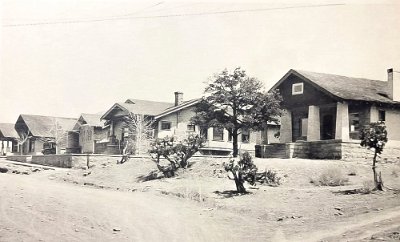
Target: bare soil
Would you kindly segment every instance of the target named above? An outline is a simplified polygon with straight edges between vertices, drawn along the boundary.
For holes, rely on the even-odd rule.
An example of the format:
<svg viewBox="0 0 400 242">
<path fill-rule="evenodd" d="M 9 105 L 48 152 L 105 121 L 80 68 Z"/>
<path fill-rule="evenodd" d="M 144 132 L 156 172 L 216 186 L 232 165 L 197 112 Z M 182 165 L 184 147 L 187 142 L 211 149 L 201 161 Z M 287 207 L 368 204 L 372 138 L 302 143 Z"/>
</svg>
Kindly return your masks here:
<svg viewBox="0 0 400 242">
<path fill-rule="evenodd" d="M 155 169 L 154 163 L 147 159 L 131 159 L 123 164 L 116 164 L 116 157 L 92 157 L 90 168 L 46 170 L 15 165 L 0 161 L 0 166 L 8 169 L 7 174 L 0 174 L 0 184 L 2 191 L 0 198 L 0 241 L 52 241 L 56 238 L 63 241 L 86 241 L 97 240 L 104 241 L 114 239 L 121 241 L 154 241 L 162 239 L 169 241 L 233 241 L 369 241 L 380 240 L 393 241 L 399 231 L 400 217 L 400 185 L 400 164 L 379 164 L 385 184 L 389 189 L 385 191 L 362 194 L 342 191 L 353 191 L 361 188 L 368 191 L 372 178 L 372 170 L 367 161 L 362 163 L 326 160 L 280 159 L 254 159 L 260 171 L 270 168 L 282 177 L 282 184 L 278 187 L 245 185 L 250 194 L 238 195 L 232 192 L 235 188 L 234 182 L 227 178 L 227 174 L 221 166 L 228 158 L 192 158 L 193 165 L 173 178 L 141 182 L 137 179 Z M 309 180 L 317 180 L 321 174 L 330 169 L 338 169 L 350 181 L 344 186 L 330 187 L 313 185 Z M 112 231 L 116 227 L 121 231 Z"/>
</svg>

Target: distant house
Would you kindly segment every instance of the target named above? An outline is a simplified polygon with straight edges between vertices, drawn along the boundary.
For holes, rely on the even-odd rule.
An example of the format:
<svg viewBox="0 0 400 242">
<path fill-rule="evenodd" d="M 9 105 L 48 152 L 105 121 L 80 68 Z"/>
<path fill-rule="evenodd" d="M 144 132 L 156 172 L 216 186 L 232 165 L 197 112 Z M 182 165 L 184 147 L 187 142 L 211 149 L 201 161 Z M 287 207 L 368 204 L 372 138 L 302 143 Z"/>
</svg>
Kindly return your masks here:
<svg viewBox="0 0 400 242">
<path fill-rule="evenodd" d="M 295 70 L 288 71 L 270 90 L 278 89 L 283 97 L 283 105 L 286 113 L 281 117 L 280 142 L 287 145 L 271 147 L 267 155 L 273 157 L 275 153 L 288 157 L 329 158 L 348 158 L 365 155 L 365 150 L 359 150 L 359 142 L 360 130 L 370 122 L 383 121 L 387 126 L 389 142 L 387 147 L 394 146 L 393 151 L 388 150 L 384 153 L 399 152 L 396 157 L 400 156 L 400 150 L 396 149 L 396 144 L 400 144 L 400 81 L 398 72 L 388 69 L 388 81 L 382 81 L 305 71 Z"/>
<path fill-rule="evenodd" d="M 79 134 L 79 140 L 78 147 L 74 147 L 71 153 L 105 153 L 106 145 L 108 141 L 109 131 L 109 126 L 104 125 L 105 122 L 101 120 L 102 114 L 88 114 L 82 113 L 78 119 L 73 129 L 75 131 Z"/>
<path fill-rule="evenodd" d="M 76 119 L 72 118 L 65 118 L 46 116 L 34 115 L 20 114 L 15 125 L 15 129 L 21 138 L 28 137 L 26 141 L 22 145 L 21 149 L 23 154 L 42 154 L 42 150 L 48 150 L 55 149 L 62 153 L 66 151 L 70 147 L 76 147 L 78 142 L 79 136 L 78 134 L 72 131 L 74 126 L 76 123 Z"/>
<path fill-rule="evenodd" d="M 18 151 L 18 135 L 14 127 L 14 124 L 8 123 L 0 123 L 0 140 L 1 144 L 0 151 L 0 155 L 4 156 L 5 155 L 12 153 L 17 153 Z"/>
<path fill-rule="evenodd" d="M 134 99 L 128 99 L 122 103 L 115 103 L 103 116 L 102 114 L 101 120 L 104 120 L 106 125 L 109 125 L 109 129 L 105 151 L 105 153 L 112 154 L 121 154 L 125 146 L 126 138 L 130 131 L 124 127 L 124 117 L 128 115 L 139 115 L 146 119 L 153 119 L 158 114 L 162 112 L 169 107 L 173 106 L 173 103 L 151 101 Z"/>
</svg>

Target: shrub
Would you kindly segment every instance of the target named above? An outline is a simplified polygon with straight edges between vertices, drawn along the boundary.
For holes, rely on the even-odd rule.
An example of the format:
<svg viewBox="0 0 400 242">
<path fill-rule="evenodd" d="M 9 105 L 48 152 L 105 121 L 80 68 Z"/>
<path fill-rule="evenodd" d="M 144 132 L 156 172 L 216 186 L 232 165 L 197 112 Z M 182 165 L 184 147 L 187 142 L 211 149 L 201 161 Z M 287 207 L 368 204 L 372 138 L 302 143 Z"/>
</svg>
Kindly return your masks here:
<svg viewBox="0 0 400 242">
<path fill-rule="evenodd" d="M 344 176 L 341 170 L 337 168 L 331 168 L 326 170 L 316 179 L 311 178 L 310 182 L 316 185 L 323 186 L 342 186 L 348 183 L 348 178 Z"/>
<path fill-rule="evenodd" d="M 190 135 L 185 139 L 181 141 L 177 142 L 173 138 L 167 137 L 162 139 L 158 139 L 151 143 L 151 147 L 149 153 L 152 159 L 156 164 L 158 169 L 163 173 L 165 177 L 171 177 L 175 175 L 175 171 L 180 168 L 188 168 L 188 161 L 203 145 L 205 139 L 197 135 Z M 160 164 L 160 158 L 164 158 L 169 161 L 169 165 L 164 166 Z"/>
</svg>

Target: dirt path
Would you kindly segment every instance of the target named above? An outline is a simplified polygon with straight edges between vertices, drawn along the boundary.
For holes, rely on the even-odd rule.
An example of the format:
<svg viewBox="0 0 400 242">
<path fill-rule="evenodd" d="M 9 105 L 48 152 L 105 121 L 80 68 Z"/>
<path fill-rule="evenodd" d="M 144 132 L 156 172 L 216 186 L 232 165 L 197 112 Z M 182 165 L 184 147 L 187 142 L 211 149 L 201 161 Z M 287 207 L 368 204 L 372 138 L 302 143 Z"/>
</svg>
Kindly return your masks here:
<svg viewBox="0 0 400 242">
<path fill-rule="evenodd" d="M 372 218 L 370 214 L 358 215 L 360 216 L 352 217 L 350 221 L 344 221 L 340 223 L 335 224 L 330 231 L 318 231 L 307 235 L 308 241 L 369 241 L 373 235 L 380 234 L 386 231 L 395 230 L 399 227 L 400 223 L 400 207 L 395 207 L 395 208 L 377 213 L 376 212 Z"/>
<path fill-rule="evenodd" d="M 228 217 L 212 217 L 202 209 L 191 204 L 161 196 L 157 196 L 147 193 L 131 193 L 94 189 L 53 182 L 46 182 L 27 176 L 0 174 L 0 241 L 108 241 L 112 240 L 123 241 L 222 241 L 231 240 L 229 227 L 225 226 Z"/>
</svg>

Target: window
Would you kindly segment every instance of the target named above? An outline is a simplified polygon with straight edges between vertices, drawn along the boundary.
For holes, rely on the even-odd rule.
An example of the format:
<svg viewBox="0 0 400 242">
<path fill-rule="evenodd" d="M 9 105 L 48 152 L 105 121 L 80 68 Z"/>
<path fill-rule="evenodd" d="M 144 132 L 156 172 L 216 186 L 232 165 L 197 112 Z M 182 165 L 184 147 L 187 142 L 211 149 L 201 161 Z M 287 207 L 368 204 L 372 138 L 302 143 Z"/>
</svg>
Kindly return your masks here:
<svg viewBox="0 0 400 242">
<path fill-rule="evenodd" d="M 130 131 L 128 130 L 130 129 L 126 127 L 124 128 L 123 129 L 123 136 L 124 138 L 129 137 Z M 91 136 L 91 131 L 90 133 L 90 138 Z"/>
<path fill-rule="evenodd" d="M 206 126 L 201 126 L 200 129 L 200 136 L 206 139 L 207 141 L 208 137 L 208 127 Z"/>
<path fill-rule="evenodd" d="M 171 128 L 171 122 L 163 121 L 161 123 L 161 130 L 170 130 Z"/>
<path fill-rule="evenodd" d="M 378 113 L 378 120 L 384 122 L 385 120 L 385 111 L 383 110 L 379 110 Z"/>
<path fill-rule="evenodd" d="M 292 95 L 304 94 L 303 93 L 304 84 L 302 83 L 294 83 L 292 86 Z"/>
<path fill-rule="evenodd" d="M 31 139 L 32 140 L 28 140 L 30 141 L 29 144 L 29 152 L 35 152 L 35 140 Z"/>
<path fill-rule="evenodd" d="M 358 132 L 360 129 L 360 120 L 359 115 L 360 117 L 359 113 L 349 113 L 349 116 L 350 132 Z"/>
<path fill-rule="evenodd" d="M 213 140 L 216 141 L 223 141 L 223 137 L 224 129 L 220 127 L 214 127 L 213 130 Z"/>
<path fill-rule="evenodd" d="M 229 133 L 229 130 L 228 133 L 228 141 L 232 141 L 233 137 L 232 134 L 232 128 Z"/>
<path fill-rule="evenodd" d="M 241 132 L 242 142 L 247 143 L 249 142 L 250 134 L 249 129 L 247 128 L 243 128 Z"/>
<path fill-rule="evenodd" d="M 195 132 L 195 125 L 191 124 L 190 124 L 188 125 L 187 126 L 187 131 L 190 132 Z"/>
</svg>

